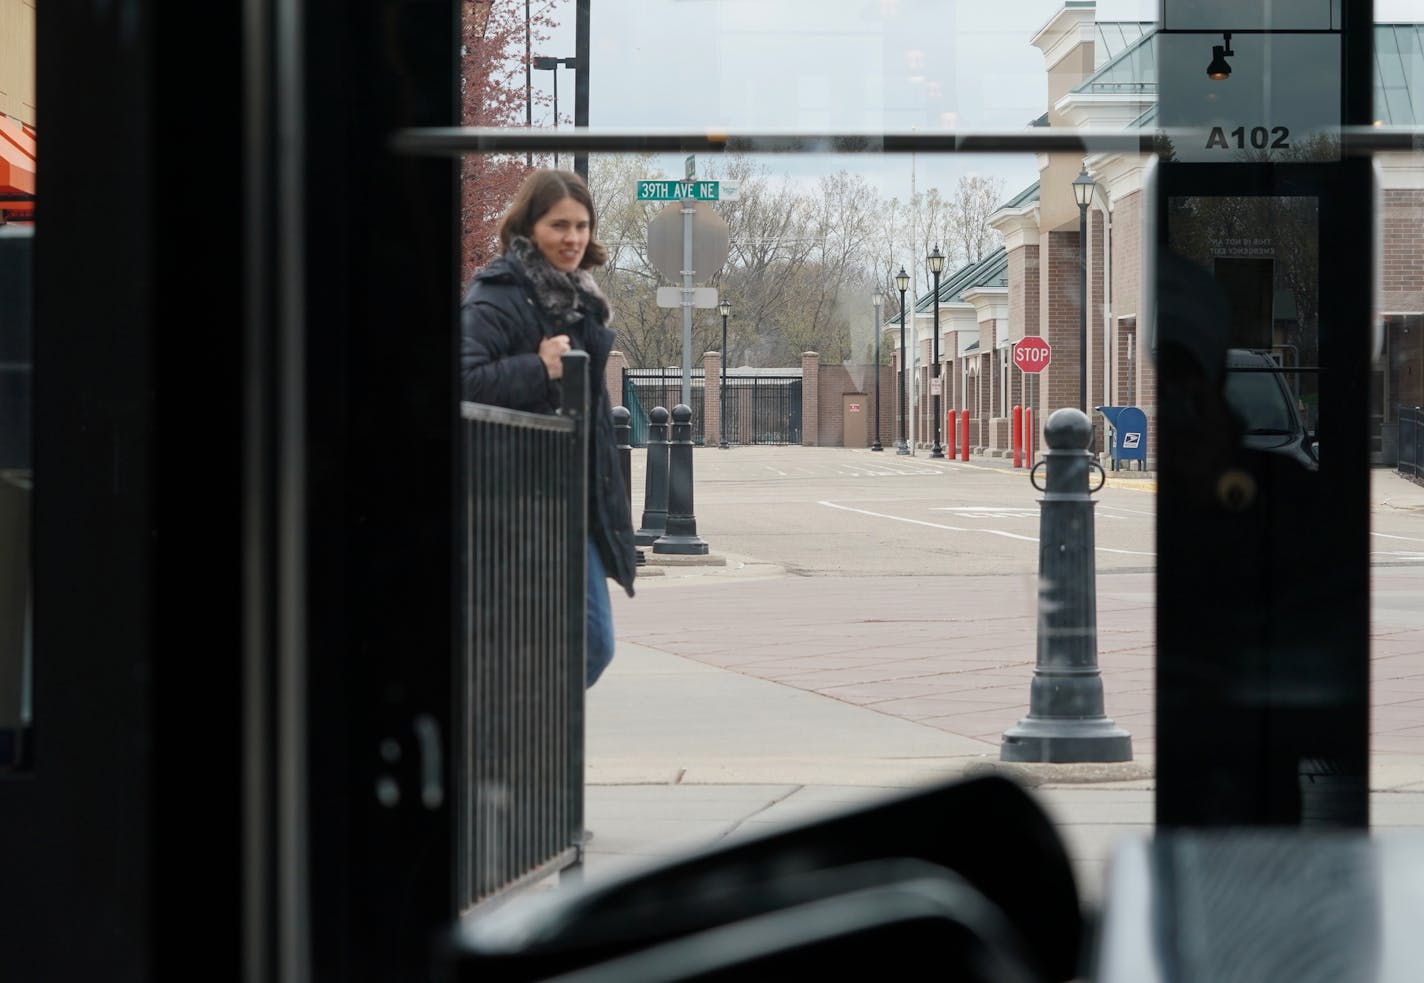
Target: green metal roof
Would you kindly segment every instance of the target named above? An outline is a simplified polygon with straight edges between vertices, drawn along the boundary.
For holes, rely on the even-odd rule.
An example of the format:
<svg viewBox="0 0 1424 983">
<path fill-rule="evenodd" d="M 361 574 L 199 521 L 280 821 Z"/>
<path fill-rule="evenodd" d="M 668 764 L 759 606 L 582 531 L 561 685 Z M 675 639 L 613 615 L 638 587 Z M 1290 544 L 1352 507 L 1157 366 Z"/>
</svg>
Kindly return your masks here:
<svg viewBox="0 0 1424 983">
<path fill-rule="evenodd" d="M 1374 101 L 1376 117 L 1384 124 L 1406 126 L 1424 124 L 1424 23 L 1394 23 L 1375 25 L 1375 74 Z M 1099 94 L 1122 93 L 1155 93 L 1158 79 L 1155 52 L 1156 28 L 1149 24 L 1147 32 L 1126 44 L 1077 87 L 1074 92 Z M 1155 110 L 1150 110 L 1132 124 L 1131 128 L 1140 128 L 1155 119 Z"/>
<path fill-rule="evenodd" d="M 1157 29 L 1153 21 L 1133 21 L 1131 22 L 1104 22 L 1095 24 L 1094 69 L 1100 69 L 1115 60 L 1129 48 L 1138 44 L 1144 36 L 1150 35 Z"/>
<path fill-rule="evenodd" d="M 1376 24 L 1375 37 L 1376 76 L 1374 90 L 1375 116 L 1388 125 L 1418 125 L 1424 121 L 1424 24 Z"/>
<path fill-rule="evenodd" d="M 939 301 L 941 305 L 962 301 L 962 293 L 977 287 L 1007 287 L 1007 249 L 1001 246 L 976 263 L 971 263 L 942 278 L 939 285 Z M 917 299 L 914 309 L 917 314 L 932 311 L 933 295 L 932 289 Z"/>
<path fill-rule="evenodd" d="M 1039 200 L 1040 184 L 1036 181 L 1000 206 L 999 209 L 1016 209 L 1024 207 Z"/>
<path fill-rule="evenodd" d="M 1072 91 L 1083 93 L 1132 93 L 1155 92 L 1157 79 L 1155 31 L 1141 35 L 1103 64 Z"/>
</svg>

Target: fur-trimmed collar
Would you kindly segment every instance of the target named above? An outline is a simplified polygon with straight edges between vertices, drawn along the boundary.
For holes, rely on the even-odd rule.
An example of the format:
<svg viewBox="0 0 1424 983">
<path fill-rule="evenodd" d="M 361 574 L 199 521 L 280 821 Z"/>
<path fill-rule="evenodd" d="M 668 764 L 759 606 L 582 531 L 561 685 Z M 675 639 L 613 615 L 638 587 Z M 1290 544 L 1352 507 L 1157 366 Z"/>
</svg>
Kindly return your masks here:
<svg viewBox="0 0 1424 983">
<path fill-rule="evenodd" d="M 591 275 L 581 268 L 565 274 L 552 266 L 528 238 L 517 236 L 511 239 L 505 258 L 529 280 L 538 303 L 560 328 L 578 322 L 587 311 L 606 324 L 609 319 L 609 307 L 605 297 Z"/>
</svg>

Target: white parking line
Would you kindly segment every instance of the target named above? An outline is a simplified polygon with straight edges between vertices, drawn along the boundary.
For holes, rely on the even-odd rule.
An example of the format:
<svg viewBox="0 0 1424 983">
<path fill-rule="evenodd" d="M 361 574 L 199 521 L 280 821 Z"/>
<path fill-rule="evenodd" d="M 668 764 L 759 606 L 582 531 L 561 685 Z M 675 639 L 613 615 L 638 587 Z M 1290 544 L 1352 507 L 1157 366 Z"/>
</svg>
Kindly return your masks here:
<svg viewBox="0 0 1424 983">
<path fill-rule="evenodd" d="M 1370 535 L 1376 537 L 1386 539 L 1408 542 L 1424 542 L 1424 538 L 1416 537 L 1410 537 L 1387 534 L 1372 531 Z"/>
<path fill-rule="evenodd" d="M 818 504 L 831 508 L 879 518 L 948 531 L 971 533 L 981 533 L 1034 543 L 1040 542 L 1038 538 L 996 529 L 978 529 L 953 526 L 893 515 L 842 505 L 826 500 L 820 500 Z M 1151 556 L 1155 557 L 1155 551 L 1124 550 L 1095 546 L 1096 551 L 1124 555 Z"/>
<path fill-rule="evenodd" d="M 1377 551 L 1370 551 L 1369 555 L 1373 557 L 1390 557 L 1415 561 L 1424 561 L 1424 553 L 1412 551 L 1404 551 L 1400 550 L 1390 551 L 1379 550 Z"/>
</svg>

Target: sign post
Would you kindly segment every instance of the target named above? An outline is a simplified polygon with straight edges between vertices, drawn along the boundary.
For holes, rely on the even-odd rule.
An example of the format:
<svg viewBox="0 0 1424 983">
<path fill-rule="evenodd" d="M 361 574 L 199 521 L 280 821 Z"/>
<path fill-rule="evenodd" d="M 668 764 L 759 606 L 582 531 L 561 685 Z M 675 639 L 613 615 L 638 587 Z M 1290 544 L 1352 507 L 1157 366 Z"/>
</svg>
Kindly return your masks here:
<svg viewBox="0 0 1424 983">
<path fill-rule="evenodd" d="M 1034 388 L 1032 380 L 1048 366 L 1051 360 L 1051 346 L 1044 338 L 1033 336 L 1027 336 L 1014 343 L 1012 353 L 1012 361 L 1025 375 L 1025 396 L 1024 403 L 1026 408 L 1023 419 L 1023 442 L 1026 462 L 1032 467 L 1034 442 L 1032 438 L 1032 422 L 1034 418 Z"/>
<path fill-rule="evenodd" d="M 667 204 L 648 224 L 648 253 L 654 266 L 662 276 L 678 286 L 667 288 L 667 292 L 676 294 L 677 298 L 668 297 L 661 287 L 658 292 L 658 306 L 682 306 L 683 344 L 682 403 L 691 405 L 691 329 L 693 308 L 716 306 L 715 288 L 694 288 L 693 281 L 696 273 L 708 278 L 725 264 L 729 249 L 729 231 L 726 222 L 708 205 L 689 197 Z"/>
<path fill-rule="evenodd" d="M 682 333 L 683 347 L 681 393 L 681 401 L 683 405 L 691 406 L 691 349 L 692 311 L 695 300 L 693 257 L 693 218 L 696 200 L 691 194 L 695 176 L 695 155 L 688 155 L 685 162 L 686 178 L 682 199 L 683 262 L 682 267 Z"/>
</svg>

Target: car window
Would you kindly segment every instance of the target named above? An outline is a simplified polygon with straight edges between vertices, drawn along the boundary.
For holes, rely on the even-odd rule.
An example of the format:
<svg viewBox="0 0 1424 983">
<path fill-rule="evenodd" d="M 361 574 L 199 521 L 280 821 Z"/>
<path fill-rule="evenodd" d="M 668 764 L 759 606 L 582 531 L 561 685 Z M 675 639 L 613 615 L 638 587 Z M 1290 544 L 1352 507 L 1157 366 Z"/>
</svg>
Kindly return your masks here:
<svg viewBox="0 0 1424 983">
<path fill-rule="evenodd" d="M 1288 400 L 1287 394 L 1275 376 L 1268 371 L 1227 371 L 1224 395 L 1228 404 L 1240 419 L 1246 432 L 1290 432 L 1297 428 Z"/>
</svg>

